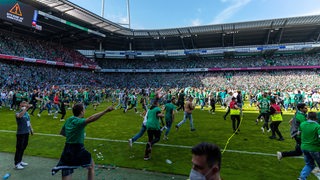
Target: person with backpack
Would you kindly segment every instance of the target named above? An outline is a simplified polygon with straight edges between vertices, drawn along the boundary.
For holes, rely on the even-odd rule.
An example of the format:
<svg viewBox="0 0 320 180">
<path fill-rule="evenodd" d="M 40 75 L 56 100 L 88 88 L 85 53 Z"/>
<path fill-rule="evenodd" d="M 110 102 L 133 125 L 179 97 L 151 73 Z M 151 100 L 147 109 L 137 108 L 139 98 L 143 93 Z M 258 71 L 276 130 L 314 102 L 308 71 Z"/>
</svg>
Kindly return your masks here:
<svg viewBox="0 0 320 180">
<path fill-rule="evenodd" d="M 301 123 L 306 121 L 307 119 L 307 114 L 306 114 L 308 110 L 306 104 L 304 103 L 299 103 L 297 106 L 297 111 L 294 116 L 290 121 L 291 127 L 290 131 L 291 137 L 295 139 L 296 143 L 295 149 L 291 151 L 281 152 L 277 151 L 277 156 L 278 160 L 281 160 L 283 157 L 300 156 L 302 155 L 301 144 L 301 139 L 299 131 L 299 127 Z"/>
<path fill-rule="evenodd" d="M 301 151 L 302 149 L 304 155 L 305 165 L 301 171 L 300 173 L 300 177 L 297 179 L 306 180 L 307 178 L 311 172 L 316 166 L 316 163 L 319 167 L 320 163 L 320 143 L 319 139 L 320 133 L 320 126 L 317 121 L 317 116 L 316 112 L 309 112 L 308 115 L 307 121 L 301 123 L 299 129 L 301 133 Z"/>
</svg>

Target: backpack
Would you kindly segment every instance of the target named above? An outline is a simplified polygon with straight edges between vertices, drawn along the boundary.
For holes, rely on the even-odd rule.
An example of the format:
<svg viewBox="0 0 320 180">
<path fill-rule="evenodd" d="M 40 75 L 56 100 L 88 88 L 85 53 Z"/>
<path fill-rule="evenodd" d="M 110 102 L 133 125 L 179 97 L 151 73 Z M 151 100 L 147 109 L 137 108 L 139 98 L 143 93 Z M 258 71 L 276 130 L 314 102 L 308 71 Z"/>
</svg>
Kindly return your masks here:
<svg viewBox="0 0 320 180">
<path fill-rule="evenodd" d="M 290 132 L 291 137 L 293 138 L 298 135 L 300 134 L 299 128 L 300 124 L 300 122 L 296 120 L 296 116 L 294 116 L 291 121 L 291 125 Z"/>
</svg>

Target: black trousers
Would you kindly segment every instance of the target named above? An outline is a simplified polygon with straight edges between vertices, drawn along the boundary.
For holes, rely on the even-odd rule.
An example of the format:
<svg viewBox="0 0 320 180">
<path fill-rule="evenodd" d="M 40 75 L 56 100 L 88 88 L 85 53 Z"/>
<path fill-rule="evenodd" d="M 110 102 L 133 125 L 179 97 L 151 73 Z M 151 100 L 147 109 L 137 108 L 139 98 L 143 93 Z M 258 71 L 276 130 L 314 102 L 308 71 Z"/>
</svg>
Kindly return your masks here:
<svg viewBox="0 0 320 180">
<path fill-rule="evenodd" d="M 231 115 L 232 125 L 233 131 L 236 132 L 236 130 L 241 131 L 237 128 L 239 128 L 240 122 L 241 120 L 240 115 Z"/>
<path fill-rule="evenodd" d="M 278 128 L 280 124 L 282 121 L 272 121 L 270 125 L 271 130 L 272 134 L 272 136 L 275 136 L 276 134 L 280 137 L 278 138 L 283 138 L 283 137 L 280 131 L 279 132 L 279 128 Z"/>
<path fill-rule="evenodd" d="M 286 157 L 297 156 L 301 156 L 303 154 L 301 148 L 301 139 L 296 137 L 294 137 L 294 138 L 296 142 L 295 149 L 292 151 L 290 151 L 282 152 L 282 157 Z"/>
<path fill-rule="evenodd" d="M 160 130 L 147 130 L 148 138 L 148 143 L 146 145 L 145 155 L 148 155 L 150 152 L 151 147 L 160 140 L 161 132 Z"/>
<path fill-rule="evenodd" d="M 29 134 L 29 133 L 25 134 L 17 134 L 16 137 L 16 150 L 14 160 L 14 164 L 16 165 L 22 161 L 22 158 L 25 150 L 28 144 Z"/>
<path fill-rule="evenodd" d="M 37 106 L 36 102 L 32 102 L 32 107 L 33 105 L 32 109 L 31 114 L 32 116 L 34 112 L 37 107 Z"/>
<path fill-rule="evenodd" d="M 228 107 L 226 114 L 225 113 L 224 118 L 225 120 L 227 116 L 230 112 L 230 107 L 228 105 L 227 109 Z"/>
</svg>

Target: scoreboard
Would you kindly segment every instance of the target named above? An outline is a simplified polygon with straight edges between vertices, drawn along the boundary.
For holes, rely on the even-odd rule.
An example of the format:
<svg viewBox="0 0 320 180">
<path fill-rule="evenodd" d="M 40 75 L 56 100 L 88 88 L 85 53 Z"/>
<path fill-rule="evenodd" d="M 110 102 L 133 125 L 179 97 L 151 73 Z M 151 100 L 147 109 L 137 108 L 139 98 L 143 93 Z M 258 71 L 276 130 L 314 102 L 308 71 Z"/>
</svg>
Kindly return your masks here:
<svg viewBox="0 0 320 180">
<path fill-rule="evenodd" d="M 10 22 L 16 23 L 19 24 L 30 27 L 34 27 L 36 26 L 37 16 L 38 11 L 33 7 L 25 4 L 16 0 L 0 0 L 0 19 Z"/>
</svg>

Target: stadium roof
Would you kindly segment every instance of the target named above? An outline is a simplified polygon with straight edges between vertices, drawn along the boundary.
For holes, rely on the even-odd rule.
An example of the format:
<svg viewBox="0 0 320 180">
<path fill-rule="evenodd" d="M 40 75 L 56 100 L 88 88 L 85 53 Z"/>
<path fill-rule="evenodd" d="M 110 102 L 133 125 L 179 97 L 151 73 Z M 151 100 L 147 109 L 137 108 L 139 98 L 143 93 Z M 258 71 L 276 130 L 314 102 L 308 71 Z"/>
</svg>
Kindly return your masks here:
<svg viewBox="0 0 320 180">
<path fill-rule="evenodd" d="M 103 34 L 107 37 L 101 37 L 67 25 L 39 15 L 38 24 L 43 26 L 43 31 L 35 31 L 31 29 L 21 28 L 17 26 L 12 27 L 16 32 L 33 35 L 43 40 L 58 41 L 67 46 L 78 49 L 99 49 L 99 43 L 101 42 L 102 48 L 108 50 L 129 50 L 131 46 L 131 50 L 159 50 L 182 49 L 191 49 L 217 47 L 275 44 L 311 42 L 318 42 L 320 37 L 320 15 L 297 17 L 273 19 L 256 21 L 209 25 L 203 26 L 181 27 L 166 29 L 151 29 L 147 30 L 137 29 L 129 29 L 120 25 L 103 18 L 77 5 L 65 0 L 36 0 L 32 1 L 26 0 L 19 0 L 22 2 L 33 6 L 41 11 Z M 0 28 L 5 28 L 1 22 Z"/>
</svg>

